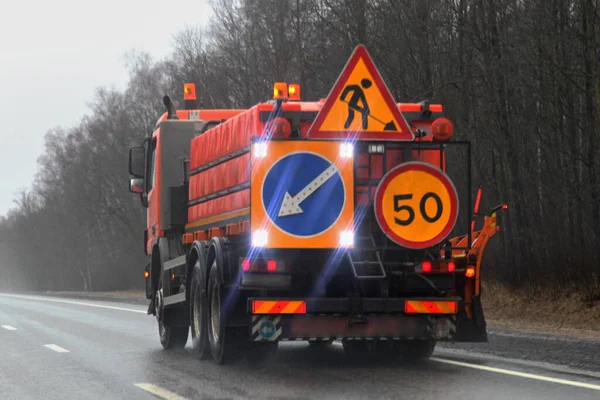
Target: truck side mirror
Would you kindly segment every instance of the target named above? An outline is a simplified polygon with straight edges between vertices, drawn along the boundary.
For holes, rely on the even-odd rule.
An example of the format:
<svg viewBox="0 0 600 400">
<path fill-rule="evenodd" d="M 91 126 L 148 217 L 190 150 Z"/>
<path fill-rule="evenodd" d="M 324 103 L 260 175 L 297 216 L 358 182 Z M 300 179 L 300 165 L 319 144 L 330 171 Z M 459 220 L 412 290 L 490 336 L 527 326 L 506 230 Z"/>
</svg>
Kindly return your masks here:
<svg viewBox="0 0 600 400">
<path fill-rule="evenodd" d="M 130 181 L 130 189 L 129 187 L 130 192 L 135 193 L 141 194 L 144 193 L 144 179 L 142 178 L 131 178 Z"/>
<path fill-rule="evenodd" d="M 140 146 L 141 147 L 134 147 L 130 148 L 129 153 L 129 173 L 136 178 L 143 178 L 145 173 L 145 148 Z"/>
<path fill-rule="evenodd" d="M 145 193 L 144 185 L 145 183 L 143 178 L 131 178 L 130 180 L 130 184 L 129 188 L 130 192 L 139 194 L 140 196 L 140 200 L 142 204 L 144 207 L 148 207 L 148 204 L 147 193 Z"/>
</svg>

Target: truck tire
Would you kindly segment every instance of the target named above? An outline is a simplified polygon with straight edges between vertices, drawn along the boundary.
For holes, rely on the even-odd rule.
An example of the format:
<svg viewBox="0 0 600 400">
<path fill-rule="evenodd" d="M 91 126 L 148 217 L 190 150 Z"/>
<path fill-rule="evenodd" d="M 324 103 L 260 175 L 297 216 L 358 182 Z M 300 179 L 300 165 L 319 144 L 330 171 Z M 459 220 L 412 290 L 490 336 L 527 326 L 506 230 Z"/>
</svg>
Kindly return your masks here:
<svg viewBox="0 0 600 400">
<path fill-rule="evenodd" d="M 199 258 L 194 267 L 192 273 L 190 288 L 190 323 L 192 335 L 192 344 L 195 355 L 200 359 L 206 359 L 210 354 L 208 346 L 207 313 L 208 313 L 207 298 L 205 291 L 206 283 L 202 275 L 201 262 Z"/>
<path fill-rule="evenodd" d="M 223 364 L 233 361 L 236 353 L 236 346 L 239 342 L 235 336 L 233 331 L 226 329 L 226 322 L 224 317 L 221 312 L 223 307 L 220 303 L 220 286 L 221 280 L 216 260 L 212 264 L 209 272 L 207 296 L 208 300 L 208 323 L 207 325 L 209 346 L 214 360 L 217 364 Z"/>
<path fill-rule="evenodd" d="M 163 348 L 167 350 L 172 349 L 184 348 L 187 342 L 189 331 L 189 327 L 169 327 L 164 324 L 163 290 L 162 289 L 162 273 L 158 283 L 158 288 L 155 293 L 155 299 L 154 301 L 160 341 Z"/>
</svg>

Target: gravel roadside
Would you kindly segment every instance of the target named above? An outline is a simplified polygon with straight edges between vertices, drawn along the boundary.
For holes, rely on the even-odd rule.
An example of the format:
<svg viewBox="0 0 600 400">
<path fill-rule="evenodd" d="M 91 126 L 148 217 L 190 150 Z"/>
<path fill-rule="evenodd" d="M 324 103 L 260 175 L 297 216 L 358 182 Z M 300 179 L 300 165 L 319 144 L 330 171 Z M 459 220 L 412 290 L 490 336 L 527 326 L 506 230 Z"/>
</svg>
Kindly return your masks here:
<svg viewBox="0 0 600 400">
<path fill-rule="evenodd" d="M 525 327 L 521 329 L 508 328 L 500 323 L 493 322 L 488 324 L 488 343 L 440 343 L 439 347 L 443 349 L 457 349 L 482 354 L 513 359 L 564 366 L 580 370 L 600 372 L 600 339 L 592 337 L 585 332 L 572 331 L 568 334 L 558 334 L 549 329 L 545 331 L 541 329 L 536 332 L 531 331 Z"/>
</svg>

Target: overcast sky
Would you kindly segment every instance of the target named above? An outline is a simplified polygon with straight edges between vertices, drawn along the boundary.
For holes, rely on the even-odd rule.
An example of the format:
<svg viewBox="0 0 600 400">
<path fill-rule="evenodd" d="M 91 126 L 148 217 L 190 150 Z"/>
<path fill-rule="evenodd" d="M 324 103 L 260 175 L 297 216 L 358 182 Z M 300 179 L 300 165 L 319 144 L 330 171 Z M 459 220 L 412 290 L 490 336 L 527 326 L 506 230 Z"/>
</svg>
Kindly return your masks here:
<svg viewBox="0 0 600 400">
<path fill-rule="evenodd" d="M 96 1 L 54 0 L 50 1 L 34 0 L 8 2 L 2 5 L 3 18 L 0 24 L 0 88 L 0 113 L 2 120 L 0 151 L 0 215 L 4 214 L 12 207 L 15 193 L 30 186 L 37 169 L 37 159 L 43 149 L 43 137 L 48 130 L 57 126 L 73 126 L 88 110 L 86 104 L 92 99 L 97 86 L 113 86 L 123 90 L 127 81 L 127 72 L 124 63 L 124 54 L 134 48 L 149 52 L 156 60 L 169 54 L 173 35 L 183 26 L 205 24 L 210 16 L 210 8 L 205 0 L 104 0 Z"/>
</svg>

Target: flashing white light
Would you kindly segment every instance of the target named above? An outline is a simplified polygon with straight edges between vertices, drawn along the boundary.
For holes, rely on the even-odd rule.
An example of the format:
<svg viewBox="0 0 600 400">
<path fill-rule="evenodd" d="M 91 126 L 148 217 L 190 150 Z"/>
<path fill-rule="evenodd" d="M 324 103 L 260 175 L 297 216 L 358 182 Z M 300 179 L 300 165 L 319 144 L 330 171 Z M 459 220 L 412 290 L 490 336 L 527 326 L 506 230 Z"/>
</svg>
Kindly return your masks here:
<svg viewBox="0 0 600 400">
<path fill-rule="evenodd" d="M 348 247 L 353 246 L 354 242 L 354 232 L 349 230 L 345 230 L 340 233 L 340 240 L 339 242 L 341 247 Z"/>
<path fill-rule="evenodd" d="M 267 156 L 267 152 L 268 146 L 267 142 L 259 142 L 254 145 L 254 156 L 257 158 L 263 158 Z"/>
<path fill-rule="evenodd" d="M 349 158 L 353 157 L 354 148 L 352 143 L 343 142 L 345 143 L 341 143 L 340 148 L 340 157 L 345 158 Z"/>
<path fill-rule="evenodd" d="M 268 239 L 268 234 L 266 230 L 256 230 L 253 234 L 252 242 L 252 246 L 255 247 L 262 247 L 266 246 Z"/>
<path fill-rule="evenodd" d="M 369 144 L 368 148 L 368 152 L 372 154 L 383 154 L 385 151 L 385 146 L 382 144 Z"/>
</svg>

